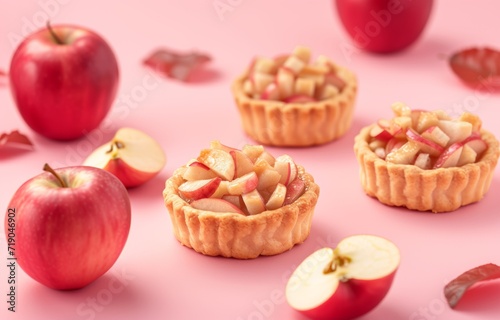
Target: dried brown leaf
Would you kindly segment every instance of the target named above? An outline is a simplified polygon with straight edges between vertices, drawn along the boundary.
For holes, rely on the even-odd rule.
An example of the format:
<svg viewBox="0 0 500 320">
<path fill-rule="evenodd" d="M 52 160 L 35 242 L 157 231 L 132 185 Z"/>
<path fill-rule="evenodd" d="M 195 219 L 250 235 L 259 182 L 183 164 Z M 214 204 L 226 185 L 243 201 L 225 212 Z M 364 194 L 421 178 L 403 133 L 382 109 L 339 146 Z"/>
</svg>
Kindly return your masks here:
<svg viewBox="0 0 500 320">
<path fill-rule="evenodd" d="M 167 49 L 160 49 L 155 51 L 142 62 L 155 71 L 167 77 L 186 82 L 190 80 L 199 68 L 207 62 L 211 61 L 211 57 L 205 54 L 201 54 L 196 52 L 184 53 L 180 53 Z"/>
<path fill-rule="evenodd" d="M 22 148 L 32 148 L 33 144 L 28 137 L 23 134 L 22 134 L 17 130 L 13 130 L 12 132 L 8 133 L 4 133 L 0 134 L 0 150 L 7 147 Z"/>
</svg>

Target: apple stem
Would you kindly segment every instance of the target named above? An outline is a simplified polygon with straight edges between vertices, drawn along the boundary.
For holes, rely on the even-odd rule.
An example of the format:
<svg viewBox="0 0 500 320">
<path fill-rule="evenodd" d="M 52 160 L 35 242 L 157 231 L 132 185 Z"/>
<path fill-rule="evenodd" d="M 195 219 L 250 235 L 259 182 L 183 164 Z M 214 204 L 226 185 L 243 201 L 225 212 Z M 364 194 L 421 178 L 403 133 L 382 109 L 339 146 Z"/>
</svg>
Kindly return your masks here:
<svg viewBox="0 0 500 320">
<path fill-rule="evenodd" d="M 51 35 L 57 44 L 61 45 L 65 44 L 64 43 L 59 36 L 55 33 L 50 24 L 50 21 L 47 21 L 47 28 L 49 31 Z"/>
<path fill-rule="evenodd" d="M 63 188 L 67 188 L 68 186 L 66 182 L 56 173 L 54 169 L 50 167 L 47 163 L 45 163 L 43 169 L 45 171 L 50 173 L 56 177 L 56 178 L 59 182 Z"/>
</svg>

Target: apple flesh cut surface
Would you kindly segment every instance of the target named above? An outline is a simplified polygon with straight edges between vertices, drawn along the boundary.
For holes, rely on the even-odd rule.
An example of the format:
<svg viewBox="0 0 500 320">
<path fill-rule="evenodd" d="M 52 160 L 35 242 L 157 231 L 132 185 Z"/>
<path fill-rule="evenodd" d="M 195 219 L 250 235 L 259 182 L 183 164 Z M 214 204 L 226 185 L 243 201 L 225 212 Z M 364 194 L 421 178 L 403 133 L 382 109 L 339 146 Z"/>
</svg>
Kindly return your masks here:
<svg viewBox="0 0 500 320">
<path fill-rule="evenodd" d="M 377 306 L 385 297 L 391 286 L 400 262 L 400 254 L 398 248 L 389 240 L 374 235 L 355 235 L 343 239 L 335 249 L 329 248 L 321 248 L 306 258 L 297 268 L 291 276 L 286 286 L 286 298 L 289 305 L 296 310 L 312 319 L 344 320 L 353 319 L 367 313 Z"/>
<path fill-rule="evenodd" d="M 127 187 L 136 187 L 148 181 L 158 174 L 164 168 L 166 161 L 166 157 L 160 145 L 151 137 L 145 133 L 139 130 L 130 128 L 122 128 L 117 131 L 111 142 L 109 142 L 99 147 L 87 157 L 82 165 L 95 167 L 103 169 L 115 175 Z"/>
</svg>

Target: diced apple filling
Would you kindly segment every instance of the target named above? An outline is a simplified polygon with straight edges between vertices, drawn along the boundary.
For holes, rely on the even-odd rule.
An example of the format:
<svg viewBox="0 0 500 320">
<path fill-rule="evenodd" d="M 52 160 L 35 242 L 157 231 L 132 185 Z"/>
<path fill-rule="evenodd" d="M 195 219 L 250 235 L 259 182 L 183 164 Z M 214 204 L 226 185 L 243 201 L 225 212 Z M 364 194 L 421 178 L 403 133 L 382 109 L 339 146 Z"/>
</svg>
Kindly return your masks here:
<svg viewBox="0 0 500 320">
<path fill-rule="evenodd" d="M 295 48 L 290 55 L 283 55 L 273 59 L 262 57 L 256 57 L 249 68 L 247 79 L 246 79 L 243 85 L 244 90 L 247 95 L 255 99 L 282 101 L 289 103 L 304 103 L 318 101 L 331 98 L 341 93 L 346 84 L 333 62 L 324 56 L 319 56 L 316 60 L 312 61 L 310 48 L 300 46 Z"/>
<path fill-rule="evenodd" d="M 417 110 L 412 110 L 407 106 L 401 103 L 394 103 L 392 107 L 395 117 L 389 120 L 381 119 L 371 128 L 370 133 L 369 147 L 378 157 L 392 163 L 414 165 L 422 169 L 432 169 L 454 167 L 458 167 L 478 161 L 487 148 L 486 142 L 481 138 L 480 131 L 482 123 L 478 116 L 465 112 L 457 119 L 453 119 L 442 110 L 433 111 Z"/>
<path fill-rule="evenodd" d="M 228 147 L 217 141 L 213 141 L 208 149 L 202 150 L 197 158 L 190 161 L 184 168 L 182 176 L 185 181 L 178 188 L 181 197 L 196 209 L 218 212 L 229 212 L 250 215 L 258 214 L 267 210 L 273 210 L 292 203 L 305 192 L 305 182 L 300 179 L 296 165 L 291 157 L 287 155 L 282 155 L 276 158 L 267 151 L 260 145 L 245 145 L 241 150 Z M 306 53 L 302 53 L 300 57 L 307 57 Z"/>
</svg>

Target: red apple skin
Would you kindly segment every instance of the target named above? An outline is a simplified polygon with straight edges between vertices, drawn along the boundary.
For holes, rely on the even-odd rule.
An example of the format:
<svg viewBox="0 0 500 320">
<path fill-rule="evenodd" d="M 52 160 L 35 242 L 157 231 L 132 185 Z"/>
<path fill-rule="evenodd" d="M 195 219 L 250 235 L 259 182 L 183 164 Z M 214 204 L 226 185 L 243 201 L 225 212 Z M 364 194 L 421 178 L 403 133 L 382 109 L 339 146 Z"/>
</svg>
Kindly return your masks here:
<svg viewBox="0 0 500 320">
<path fill-rule="evenodd" d="M 12 58 L 10 66 L 10 87 L 14 100 L 21 115 L 31 129 L 48 138 L 59 140 L 70 140 L 78 138 L 98 127 L 110 109 L 116 95 L 119 79 L 119 70 L 117 61 L 112 50 L 105 40 L 95 33 L 79 26 L 63 25 L 52 26 L 53 30 L 66 44 L 57 44 L 47 28 L 41 30 L 28 36 L 17 48 Z"/>
<path fill-rule="evenodd" d="M 433 7 L 433 0 L 358 0 L 333 0 L 333 4 L 336 9 L 342 23 L 350 36 L 358 47 L 367 51 L 378 53 L 389 53 L 399 51 L 406 48 L 417 40 L 427 23 Z"/>
<path fill-rule="evenodd" d="M 14 194 L 8 208 L 15 211 L 15 242 L 12 249 L 18 264 L 33 279 L 46 286 L 54 289 L 65 290 L 82 288 L 97 279 L 111 268 L 121 253 L 129 233 L 131 218 L 131 208 L 127 190 L 115 176 L 101 169 L 89 167 L 80 166 L 55 169 L 58 174 L 70 184 L 75 183 L 80 185 L 70 188 L 58 187 L 56 178 L 47 171 L 25 182 Z M 8 214 L 5 218 L 5 233 L 9 235 L 8 222 Z"/>
<path fill-rule="evenodd" d="M 334 294 L 325 302 L 316 308 L 308 310 L 297 310 L 311 319 L 324 320 L 350 320 L 361 316 L 373 310 L 383 299 L 387 294 L 391 286 L 397 269 L 390 274 L 382 278 L 371 280 L 350 279 L 344 282 L 340 282 Z"/>
<path fill-rule="evenodd" d="M 110 159 L 106 166 L 103 169 L 113 174 L 123 183 L 126 188 L 133 188 L 141 185 L 155 177 L 159 172 L 149 172 L 139 171 L 131 167 L 125 162 L 120 158 L 113 158 L 115 159 Z"/>
</svg>

